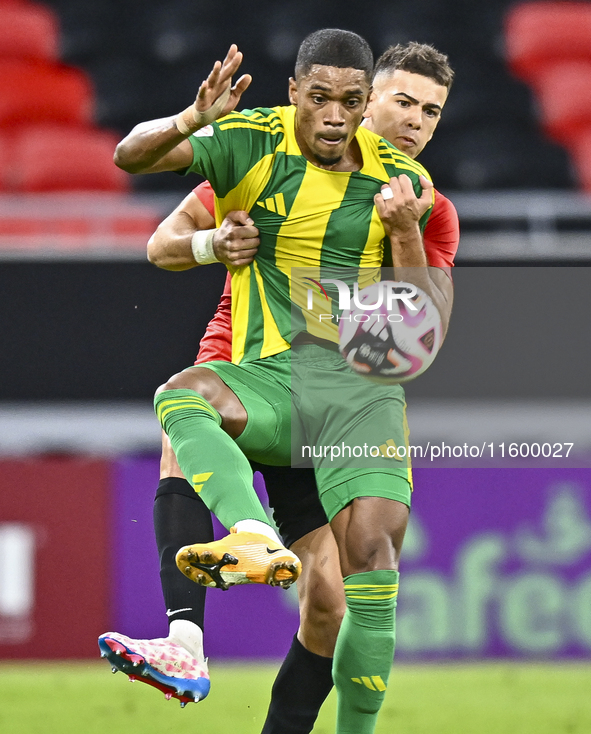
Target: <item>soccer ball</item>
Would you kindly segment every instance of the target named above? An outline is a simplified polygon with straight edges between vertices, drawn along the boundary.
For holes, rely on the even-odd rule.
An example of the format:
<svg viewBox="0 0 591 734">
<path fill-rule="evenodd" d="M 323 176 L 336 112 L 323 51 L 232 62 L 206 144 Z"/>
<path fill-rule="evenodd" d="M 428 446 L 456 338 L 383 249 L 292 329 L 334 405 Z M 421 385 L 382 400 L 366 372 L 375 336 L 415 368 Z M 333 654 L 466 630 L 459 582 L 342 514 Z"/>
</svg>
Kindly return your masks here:
<svg viewBox="0 0 591 734">
<path fill-rule="evenodd" d="M 402 383 L 414 379 L 425 371 L 434 361 L 442 342 L 442 327 L 440 315 L 429 296 L 411 283 L 383 281 L 371 285 L 357 292 L 350 307 L 339 316 L 339 350 L 353 370 L 374 381 L 390 384 Z"/>
</svg>

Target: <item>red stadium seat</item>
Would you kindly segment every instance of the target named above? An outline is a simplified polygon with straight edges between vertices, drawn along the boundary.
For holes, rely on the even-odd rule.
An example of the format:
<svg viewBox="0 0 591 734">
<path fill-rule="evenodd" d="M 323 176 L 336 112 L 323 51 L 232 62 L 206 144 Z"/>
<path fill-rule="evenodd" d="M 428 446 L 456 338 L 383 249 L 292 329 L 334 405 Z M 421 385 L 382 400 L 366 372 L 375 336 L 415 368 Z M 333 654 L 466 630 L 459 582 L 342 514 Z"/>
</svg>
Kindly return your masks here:
<svg viewBox="0 0 591 734">
<path fill-rule="evenodd" d="M 553 66 L 540 75 L 536 83 L 536 88 L 540 111 L 540 122 L 548 135 L 568 148 L 581 130 L 589 126 L 591 119 L 591 60 L 584 62 L 564 62 Z"/>
<path fill-rule="evenodd" d="M 15 134 L 11 160 L 10 186 L 13 191 L 32 192 L 85 190 L 98 191 L 127 191 L 130 187 L 128 175 L 113 164 L 113 153 L 119 137 L 111 133 L 91 128 L 80 128 L 56 125 L 37 125 L 21 129 Z"/>
<path fill-rule="evenodd" d="M 60 65 L 28 61 L 0 60 L 0 126 L 36 122 L 63 122 L 79 124 L 90 124 L 92 118 L 93 92 L 90 82 L 84 74 L 76 69 Z"/>
<path fill-rule="evenodd" d="M 0 134 L 0 191 L 4 191 L 7 186 L 10 173 L 10 153 L 11 149 L 10 140 L 4 135 Z"/>
<path fill-rule="evenodd" d="M 540 72 L 558 61 L 569 59 L 591 60 L 591 2 L 527 2 L 511 7 L 505 18 L 505 31 L 506 57 L 511 70 L 519 77 L 527 81 L 534 81 Z"/>
<path fill-rule="evenodd" d="M 59 29 L 56 17 L 50 9 L 37 4 L 21 2 L 7 2 L 3 0 L 0 4 L 0 58 L 27 59 L 34 59 L 52 61 L 58 58 L 58 43 Z"/>
<path fill-rule="evenodd" d="M 579 133 L 578 137 L 574 140 L 571 149 L 571 155 L 581 187 L 587 192 L 591 193 L 591 122 L 588 128 Z"/>
</svg>

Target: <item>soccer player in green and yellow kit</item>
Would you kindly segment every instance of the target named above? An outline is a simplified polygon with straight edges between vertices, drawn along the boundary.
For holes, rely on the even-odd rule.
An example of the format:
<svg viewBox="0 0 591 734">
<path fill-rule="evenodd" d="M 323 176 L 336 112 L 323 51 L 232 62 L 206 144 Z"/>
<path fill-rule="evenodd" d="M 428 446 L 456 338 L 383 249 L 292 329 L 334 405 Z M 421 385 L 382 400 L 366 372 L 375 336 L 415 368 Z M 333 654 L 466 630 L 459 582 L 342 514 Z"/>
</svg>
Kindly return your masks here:
<svg viewBox="0 0 591 734">
<path fill-rule="evenodd" d="M 233 113 L 208 127 L 213 118 L 232 109 L 247 81 L 243 77 L 231 92 L 230 79 L 241 59 L 234 46 L 202 86 L 195 104 L 179 116 L 138 126 L 119 146 L 116 162 L 131 172 L 191 169 L 208 177 L 217 195 L 218 220 L 232 209 L 248 210 L 260 233 L 261 244 L 254 263 L 232 272 L 234 364 L 216 363 L 183 371 L 161 388 L 156 398 L 157 411 L 185 474 L 226 527 L 237 526 L 239 532 L 211 546 L 188 548 L 181 559 L 198 581 L 232 580 L 232 566 L 223 563 L 226 552 L 239 557 L 233 571 L 249 575 L 253 565 L 246 557 L 252 550 L 264 558 L 266 547 L 275 555 L 265 518 L 252 495 L 252 475 L 243 454 L 268 463 L 290 463 L 290 417 L 291 267 L 378 267 L 383 260 L 384 244 L 391 248 L 396 276 L 414 282 L 431 296 L 447 326 L 451 299 L 449 279 L 437 269 L 428 269 L 420 233 L 417 196 L 421 191 L 416 164 L 377 136 L 358 128 L 370 93 L 371 53 L 363 39 L 346 31 L 331 30 L 314 33 L 302 43 L 290 89 L 291 108 L 260 109 L 240 114 Z M 345 480 L 318 475 L 319 488 L 338 544 L 347 598 L 347 610 L 335 651 L 334 675 L 339 697 L 337 732 L 363 734 L 373 731 L 392 661 L 394 642 L 394 614 L 398 580 L 397 559 L 410 502 L 408 473 L 384 466 L 378 471 L 348 470 Z M 314 370 L 328 353 L 329 361 L 337 357 L 330 345 L 307 333 L 308 366 Z M 381 397 L 400 410 L 401 395 L 388 398 L 386 390 Z M 369 390 L 361 377 L 352 375 L 360 390 Z M 256 543 L 249 543 L 251 529 L 260 534 Z M 281 582 L 285 567 L 270 577 Z"/>
</svg>

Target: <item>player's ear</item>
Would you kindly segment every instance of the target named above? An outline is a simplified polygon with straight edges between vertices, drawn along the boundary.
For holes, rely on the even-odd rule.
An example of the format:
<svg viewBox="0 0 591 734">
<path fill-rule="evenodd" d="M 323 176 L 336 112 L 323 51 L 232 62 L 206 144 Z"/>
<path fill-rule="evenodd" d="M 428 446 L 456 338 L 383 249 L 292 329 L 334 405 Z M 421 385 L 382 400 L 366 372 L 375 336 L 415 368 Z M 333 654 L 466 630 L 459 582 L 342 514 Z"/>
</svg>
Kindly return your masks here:
<svg viewBox="0 0 591 734">
<path fill-rule="evenodd" d="M 297 84 L 296 80 L 292 77 L 290 77 L 289 82 L 288 95 L 290 103 L 297 106 L 297 96 L 298 98 L 297 89 Z"/>
<path fill-rule="evenodd" d="M 377 97 L 375 91 L 371 87 L 370 93 L 363 116 L 363 117 L 367 119 L 372 117 L 373 106 Z"/>
<path fill-rule="evenodd" d="M 373 93 L 373 88 L 374 87 L 370 86 L 367 98 L 366 99 L 365 109 L 364 112 L 366 111 L 369 105 L 369 100 L 370 100 Z"/>
</svg>

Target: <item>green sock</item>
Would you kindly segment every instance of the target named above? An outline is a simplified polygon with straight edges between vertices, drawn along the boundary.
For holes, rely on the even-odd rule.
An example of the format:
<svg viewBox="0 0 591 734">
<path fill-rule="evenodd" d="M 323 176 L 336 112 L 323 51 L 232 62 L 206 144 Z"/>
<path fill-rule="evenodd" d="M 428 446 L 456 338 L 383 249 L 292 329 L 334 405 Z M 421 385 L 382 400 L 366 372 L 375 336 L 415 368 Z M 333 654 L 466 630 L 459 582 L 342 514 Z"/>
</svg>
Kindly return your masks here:
<svg viewBox="0 0 591 734">
<path fill-rule="evenodd" d="M 395 612 L 399 573 L 391 570 L 380 570 L 351 575 L 344 579 L 347 607 L 337 640 L 333 666 L 333 677 L 338 697 L 336 734 L 372 734 L 375 729 L 378 713 L 383 701 L 393 660 L 395 641 Z"/>
<path fill-rule="evenodd" d="M 182 472 L 207 506 L 227 529 L 240 520 L 254 519 L 270 524 L 253 487 L 253 472 L 247 459 L 231 438 L 221 429 L 221 416 L 205 399 L 192 390 L 178 389 L 164 391 L 155 397 L 155 408 L 159 421 L 169 437 Z"/>
</svg>

